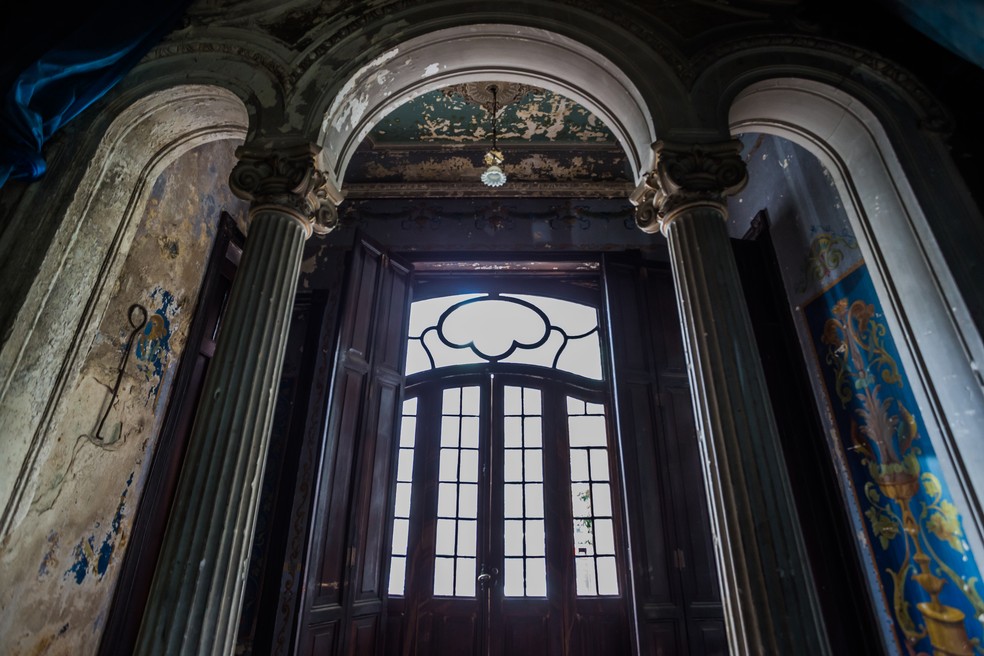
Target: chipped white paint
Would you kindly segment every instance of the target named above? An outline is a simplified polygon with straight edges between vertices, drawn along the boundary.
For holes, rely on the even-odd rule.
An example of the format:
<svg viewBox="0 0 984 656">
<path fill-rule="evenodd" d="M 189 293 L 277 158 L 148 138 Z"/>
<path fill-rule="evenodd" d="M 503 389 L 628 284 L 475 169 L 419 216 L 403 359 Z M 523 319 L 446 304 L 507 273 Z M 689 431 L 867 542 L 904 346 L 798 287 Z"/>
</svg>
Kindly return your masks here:
<svg viewBox="0 0 984 656">
<path fill-rule="evenodd" d="M 328 167 L 339 184 L 342 180 L 349 161 L 363 139 L 380 120 L 408 99 L 448 85 L 491 78 L 524 83 L 550 90 L 583 106 L 608 127 L 625 151 L 634 179 L 650 167 L 651 143 L 657 139 L 650 112 L 633 82 L 606 57 L 581 43 L 545 30 L 513 25 L 488 24 L 446 29 L 406 41 L 385 55 L 386 70 L 393 75 L 378 85 L 370 70 L 380 71 L 382 63 L 361 68 L 343 84 L 324 117 L 318 141 L 326 153 Z M 402 64 L 393 62 L 397 52 L 402 54 Z"/>
<path fill-rule="evenodd" d="M 395 47 L 372 60 L 364 69 L 369 70 L 374 69 L 379 67 L 393 59 L 400 53 L 400 47 Z"/>
<path fill-rule="evenodd" d="M 364 98 L 359 109 L 360 102 L 349 97 L 356 88 L 364 84 L 368 78 L 372 79 L 379 85 L 384 85 L 393 74 L 388 71 L 376 71 L 385 64 L 395 58 L 400 52 L 400 48 L 396 47 L 377 57 L 356 71 L 345 83 L 336 96 L 322 124 L 322 132 L 326 131 L 329 126 L 336 131 L 342 131 L 347 118 L 352 116 L 359 110 L 358 117 L 352 127 L 357 124 L 368 103 L 368 95 L 363 93 Z M 374 76 L 369 75 L 374 71 L 378 73 Z"/>
<path fill-rule="evenodd" d="M 368 94 L 365 93 L 357 97 L 351 98 L 347 105 L 339 115 L 333 125 L 336 130 L 343 130 L 347 121 L 349 129 L 354 129 L 362 118 L 368 106 L 369 99 Z"/>
</svg>

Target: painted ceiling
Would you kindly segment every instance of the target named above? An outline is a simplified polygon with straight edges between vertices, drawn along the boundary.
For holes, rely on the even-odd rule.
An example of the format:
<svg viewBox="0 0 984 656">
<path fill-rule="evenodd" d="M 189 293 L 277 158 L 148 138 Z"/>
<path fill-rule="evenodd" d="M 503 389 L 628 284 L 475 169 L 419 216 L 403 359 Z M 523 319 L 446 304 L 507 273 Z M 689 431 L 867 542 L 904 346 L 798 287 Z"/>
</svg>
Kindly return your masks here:
<svg viewBox="0 0 984 656">
<path fill-rule="evenodd" d="M 483 156 L 491 145 L 491 101 L 475 88 L 492 83 L 475 83 L 440 89 L 417 97 L 398 107 L 375 126 L 354 155 L 344 178 L 355 193 L 372 186 L 372 193 L 386 193 L 385 188 L 413 184 L 412 194 L 419 195 L 424 186 L 436 195 L 473 195 L 490 192 L 477 181 L 484 169 Z M 596 116 L 575 101 L 547 90 L 510 84 L 497 115 L 498 144 L 506 159 L 503 167 L 510 181 L 494 195 L 526 195 L 534 186 L 540 195 L 572 195 L 572 185 L 581 185 L 588 196 L 625 196 L 631 182 L 629 161 L 609 128 Z"/>
<path fill-rule="evenodd" d="M 450 88 L 421 95 L 398 108 L 386 117 L 371 132 L 370 139 L 376 144 L 411 143 L 477 143 L 491 141 L 491 113 L 488 108 L 467 99 L 462 89 Z M 614 136 L 600 120 L 583 106 L 565 97 L 543 89 L 529 89 L 516 100 L 499 108 L 497 119 L 498 138 L 504 143 L 526 143 L 617 144 Z"/>
</svg>

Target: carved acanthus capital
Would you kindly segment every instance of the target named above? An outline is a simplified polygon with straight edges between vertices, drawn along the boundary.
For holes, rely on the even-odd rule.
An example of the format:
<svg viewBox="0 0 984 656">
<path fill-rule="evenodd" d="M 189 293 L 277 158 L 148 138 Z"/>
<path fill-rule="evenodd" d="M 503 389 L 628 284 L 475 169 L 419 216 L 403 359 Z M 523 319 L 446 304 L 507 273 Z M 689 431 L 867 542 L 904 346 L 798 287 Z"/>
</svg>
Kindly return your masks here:
<svg viewBox="0 0 984 656">
<path fill-rule="evenodd" d="M 253 149 L 241 146 L 236 153 L 239 159 L 230 176 L 230 185 L 234 195 L 252 202 L 251 214 L 262 208 L 267 209 L 276 208 L 297 218 L 305 227 L 308 233 L 327 234 L 338 225 L 337 205 L 341 200 L 341 196 L 325 174 L 317 166 L 316 158 L 321 149 L 311 144 L 304 144 L 288 148 L 270 149 Z"/>
<path fill-rule="evenodd" d="M 637 205 L 636 216 L 637 226 L 646 233 L 666 232 L 667 226 L 676 218 L 697 207 L 715 207 L 726 217 L 726 197 L 740 191 L 748 181 L 745 163 L 740 157 L 741 143 L 735 140 L 725 142 L 698 144 L 684 144 L 659 141 L 654 146 L 656 165 L 630 199 Z"/>
</svg>

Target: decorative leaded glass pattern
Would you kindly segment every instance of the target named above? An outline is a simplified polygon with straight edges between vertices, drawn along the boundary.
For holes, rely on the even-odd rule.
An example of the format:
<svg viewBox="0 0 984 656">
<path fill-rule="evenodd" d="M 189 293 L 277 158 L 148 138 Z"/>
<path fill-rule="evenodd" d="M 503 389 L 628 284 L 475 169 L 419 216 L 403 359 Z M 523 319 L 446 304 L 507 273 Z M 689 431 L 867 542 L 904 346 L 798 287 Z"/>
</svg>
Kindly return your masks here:
<svg viewBox="0 0 984 656">
<path fill-rule="evenodd" d="M 440 443 L 439 484 L 435 543 L 434 596 L 474 597 L 476 580 L 479 456 L 479 435 L 480 387 L 449 388 L 443 391 Z"/>
<path fill-rule="evenodd" d="M 615 538 L 605 410 L 603 404 L 591 403 L 567 396 L 568 432 L 570 451 L 571 491 L 577 595 L 583 596 L 619 595 L 615 553 Z"/>
<path fill-rule="evenodd" d="M 503 444 L 504 566 L 504 593 L 506 597 L 546 597 L 546 575 L 543 474 L 542 406 L 540 390 L 521 387 L 504 386 Z"/>
<path fill-rule="evenodd" d="M 602 380 L 597 308 L 571 301 L 541 296 L 491 293 L 458 295 L 416 301 L 412 304 L 406 370 L 408 375 L 452 365 L 499 362 L 536 365 L 561 370 L 595 380 Z"/>
</svg>

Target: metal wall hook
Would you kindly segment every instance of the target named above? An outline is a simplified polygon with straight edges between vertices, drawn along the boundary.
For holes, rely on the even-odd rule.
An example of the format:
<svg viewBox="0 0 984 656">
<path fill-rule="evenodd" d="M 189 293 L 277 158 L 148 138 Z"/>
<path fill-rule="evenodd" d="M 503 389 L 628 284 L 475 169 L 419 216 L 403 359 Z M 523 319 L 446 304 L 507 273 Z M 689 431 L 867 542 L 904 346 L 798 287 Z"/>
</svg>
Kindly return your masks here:
<svg viewBox="0 0 984 656">
<path fill-rule="evenodd" d="M 110 400 L 93 436 L 85 435 L 89 440 L 99 445 L 106 445 L 112 443 L 102 435 L 102 431 L 109 414 L 118 397 L 119 390 L 129 357 L 132 351 L 136 336 L 147 324 L 149 317 L 147 309 L 140 304 L 136 303 L 128 307 L 128 321 L 133 328 L 126 343 L 125 349 L 120 361 L 117 377 L 111 393 Z"/>
</svg>

